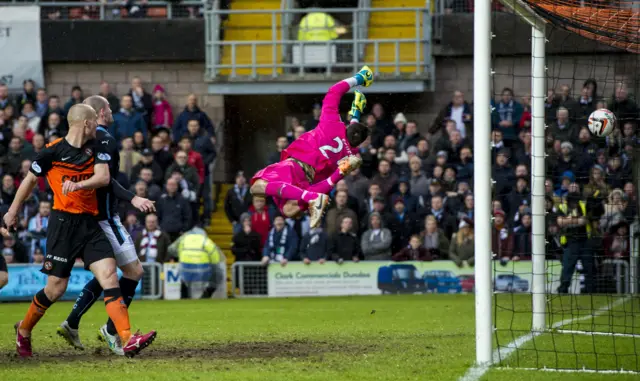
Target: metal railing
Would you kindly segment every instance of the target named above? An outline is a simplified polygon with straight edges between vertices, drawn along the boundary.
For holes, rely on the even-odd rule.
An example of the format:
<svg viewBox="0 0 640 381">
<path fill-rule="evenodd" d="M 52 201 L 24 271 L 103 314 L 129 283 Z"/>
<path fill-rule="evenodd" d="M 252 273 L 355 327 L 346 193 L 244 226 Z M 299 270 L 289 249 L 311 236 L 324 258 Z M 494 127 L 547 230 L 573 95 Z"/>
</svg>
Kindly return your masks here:
<svg viewBox="0 0 640 381">
<path fill-rule="evenodd" d="M 97 1 L 93 2 L 71 1 L 19 1 L 13 0 L 9 2 L 0 2 L 0 6 L 26 6 L 37 5 L 41 7 L 41 18 L 51 20 L 114 20 L 126 18 L 123 4 L 119 1 Z M 148 1 L 146 4 L 145 17 L 135 16 L 130 19 L 164 18 L 168 19 L 185 18 L 195 18 L 199 17 L 201 12 L 200 8 L 210 4 L 207 0 L 185 0 L 178 3 L 165 1 Z M 162 13 L 154 12 L 159 9 L 165 9 Z"/>
<path fill-rule="evenodd" d="M 242 75 L 237 71 L 242 70 L 243 75 L 256 80 L 259 70 L 263 75 L 266 69 L 270 69 L 269 75 L 274 78 L 284 74 L 294 74 L 305 75 L 305 68 L 321 68 L 327 76 L 337 69 L 341 71 L 353 71 L 359 69 L 364 63 L 377 67 L 392 67 L 391 74 L 399 78 L 407 67 L 411 67 L 411 75 L 416 78 L 429 76 L 432 72 L 431 47 L 431 16 L 428 8 L 365 8 L 307 9 L 241 10 L 221 10 L 214 4 L 213 8 L 205 11 L 205 22 L 208 23 L 206 45 L 207 54 L 206 77 L 211 80 L 218 80 L 224 70 L 232 80 Z M 292 34 L 290 29 L 278 38 L 278 16 L 280 19 L 282 28 L 287 28 L 288 15 L 303 15 L 313 12 L 319 12 L 331 14 L 347 13 L 352 17 L 350 36 L 326 41 L 302 41 L 285 38 Z M 378 39 L 362 38 L 364 31 L 368 34 L 369 15 L 375 12 L 413 12 L 415 17 L 412 23 L 415 28 L 415 36 L 401 39 Z M 251 40 L 221 41 L 220 34 L 226 35 L 230 28 L 216 32 L 223 25 L 221 20 L 224 16 L 239 15 L 270 15 L 269 25 L 246 27 L 242 29 L 262 30 L 272 37 L 266 40 Z M 319 52 L 318 56 L 324 55 L 324 64 L 304 63 L 307 49 Z M 402 59 L 401 44 L 413 44 L 415 48 L 415 56 L 410 59 Z M 264 49 L 260 58 L 257 53 L 259 47 L 271 47 L 270 57 L 265 57 Z M 370 56 L 368 62 L 363 62 L 367 46 L 372 49 L 373 57 Z M 229 62 L 222 62 L 221 55 L 225 48 L 230 49 L 227 55 Z M 245 49 L 241 58 L 237 53 L 240 48 Z M 403 23 L 400 27 L 408 25 Z"/>
</svg>

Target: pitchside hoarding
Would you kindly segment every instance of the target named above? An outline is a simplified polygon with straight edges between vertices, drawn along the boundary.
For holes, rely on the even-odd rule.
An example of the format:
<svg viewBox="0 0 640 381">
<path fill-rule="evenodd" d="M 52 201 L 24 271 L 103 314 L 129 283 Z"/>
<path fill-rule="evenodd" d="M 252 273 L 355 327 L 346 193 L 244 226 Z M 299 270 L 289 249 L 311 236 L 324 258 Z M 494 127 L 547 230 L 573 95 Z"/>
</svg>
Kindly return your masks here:
<svg viewBox="0 0 640 381">
<path fill-rule="evenodd" d="M 268 295 L 272 297 L 313 296 L 368 295 L 376 295 L 388 293 L 455 293 L 474 292 L 474 268 L 466 266 L 459 268 L 452 261 L 408 262 L 363 261 L 358 263 L 346 262 L 341 265 L 334 262 L 305 264 L 298 262 L 290 262 L 284 267 L 278 264 L 269 264 L 268 275 Z M 530 292 L 532 281 L 532 265 L 530 261 L 510 262 L 503 267 L 499 262 L 494 262 L 494 289 L 498 292 Z M 547 292 L 553 293 L 559 285 L 561 266 L 560 261 L 547 261 Z"/>
<path fill-rule="evenodd" d="M 34 264 L 30 265 L 16 265 L 12 264 L 8 266 L 9 281 L 7 285 L 0 290 L 0 301 L 8 301 L 31 300 L 39 290 L 45 287 L 47 280 L 47 276 L 39 271 L 43 266 Z M 85 270 L 81 267 L 74 267 L 69 278 L 67 290 L 61 299 L 66 300 L 73 300 L 81 293 L 86 283 L 93 279 L 93 275 L 90 271 Z M 142 286 L 139 282 L 136 292 L 137 296 L 141 295 Z M 118 268 L 118 277 L 121 277 L 121 272 Z"/>
</svg>

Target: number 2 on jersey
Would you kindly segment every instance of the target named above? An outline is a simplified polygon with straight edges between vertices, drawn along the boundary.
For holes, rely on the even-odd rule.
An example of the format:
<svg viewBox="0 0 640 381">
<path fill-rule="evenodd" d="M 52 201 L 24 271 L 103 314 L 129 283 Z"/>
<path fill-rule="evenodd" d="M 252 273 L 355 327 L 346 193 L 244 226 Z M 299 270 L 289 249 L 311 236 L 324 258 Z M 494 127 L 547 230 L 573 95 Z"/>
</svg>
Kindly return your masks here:
<svg viewBox="0 0 640 381">
<path fill-rule="evenodd" d="M 342 150 L 343 148 L 343 144 L 342 140 L 338 137 L 335 137 L 333 140 L 337 143 L 337 147 L 335 147 L 331 145 L 326 145 L 319 147 L 319 149 L 324 156 L 328 159 L 329 159 L 329 157 L 327 153 L 327 151 L 331 152 L 335 154 L 339 154 Z"/>
</svg>

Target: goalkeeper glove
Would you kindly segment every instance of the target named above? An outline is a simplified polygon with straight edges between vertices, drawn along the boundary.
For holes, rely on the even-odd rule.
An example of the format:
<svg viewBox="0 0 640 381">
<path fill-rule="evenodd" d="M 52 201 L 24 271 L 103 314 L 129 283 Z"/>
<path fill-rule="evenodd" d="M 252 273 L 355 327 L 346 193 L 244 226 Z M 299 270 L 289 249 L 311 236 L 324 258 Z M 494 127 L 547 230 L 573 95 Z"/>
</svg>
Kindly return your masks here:
<svg viewBox="0 0 640 381">
<path fill-rule="evenodd" d="M 373 81 L 373 73 L 371 69 L 367 66 L 366 65 L 354 76 L 357 80 L 358 85 L 361 85 L 367 87 L 371 85 Z"/>
<path fill-rule="evenodd" d="M 349 115 L 351 116 L 351 121 L 355 122 L 359 122 L 362 114 L 363 113 L 367 103 L 365 95 L 359 90 L 355 90 L 353 95 L 355 95 Z"/>
</svg>

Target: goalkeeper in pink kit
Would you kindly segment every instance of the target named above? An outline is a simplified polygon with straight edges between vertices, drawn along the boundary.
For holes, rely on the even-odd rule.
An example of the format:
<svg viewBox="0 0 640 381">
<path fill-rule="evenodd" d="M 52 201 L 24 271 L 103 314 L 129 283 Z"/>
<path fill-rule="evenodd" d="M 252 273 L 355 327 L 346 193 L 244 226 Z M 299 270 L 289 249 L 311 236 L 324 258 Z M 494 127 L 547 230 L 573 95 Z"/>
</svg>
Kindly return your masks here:
<svg viewBox="0 0 640 381">
<path fill-rule="evenodd" d="M 317 128 L 302 135 L 281 153 L 281 162 L 269 166 L 256 173 L 251 181 L 251 193 L 255 196 L 272 196 L 283 214 L 288 217 L 296 217 L 308 207 L 310 212 L 310 224 L 313 229 L 318 226 L 329 200 L 327 195 L 338 181 L 361 165 L 362 161 L 357 155 L 359 145 L 366 140 L 369 134 L 369 129 L 358 121 L 366 105 L 366 100 L 362 92 L 356 91 L 351 113 L 352 117 L 350 124 L 346 128 L 339 115 L 339 104 L 342 96 L 355 86 L 370 86 L 373 81 L 373 72 L 365 65 L 356 75 L 339 82 L 330 88 L 324 99 L 319 123 Z"/>
</svg>

